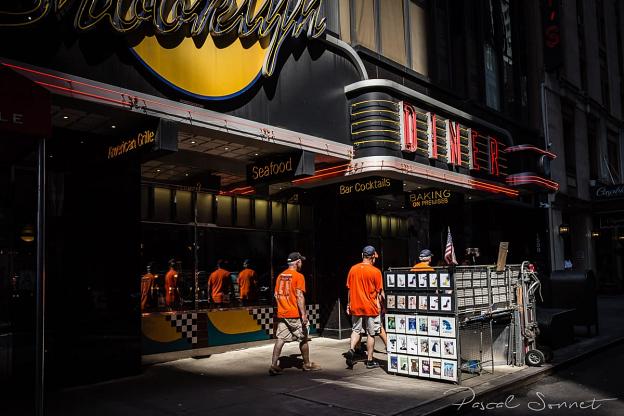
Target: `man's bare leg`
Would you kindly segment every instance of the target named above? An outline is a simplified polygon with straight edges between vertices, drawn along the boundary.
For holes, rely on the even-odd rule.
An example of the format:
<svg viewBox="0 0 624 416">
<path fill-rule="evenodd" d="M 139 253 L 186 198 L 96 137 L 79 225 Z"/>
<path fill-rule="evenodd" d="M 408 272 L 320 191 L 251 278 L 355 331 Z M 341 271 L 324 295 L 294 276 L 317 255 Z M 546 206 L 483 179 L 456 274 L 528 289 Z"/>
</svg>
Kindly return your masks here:
<svg viewBox="0 0 624 416">
<path fill-rule="evenodd" d="M 278 365 L 278 361 L 283 347 L 285 343 L 283 339 L 277 339 L 274 346 L 272 358 L 272 366 L 276 366 Z"/>
<path fill-rule="evenodd" d="M 309 347 L 307 339 L 299 344 L 301 353 L 302 353 L 302 357 L 304 362 L 304 365 L 310 365 L 309 351 Z"/>
<path fill-rule="evenodd" d="M 350 339 L 350 348 L 353 350 L 355 350 L 357 345 L 359 344 L 361 338 L 361 334 L 360 333 L 352 332 Z"/>
<path fill-rule="evenodd" d="M 368 361 L 372 361 L 373 359 L 374 348 L 375 342 L 375 338 L 373 335 L 369 334 L 367 336 L 367 357 Z"/>
</svg>

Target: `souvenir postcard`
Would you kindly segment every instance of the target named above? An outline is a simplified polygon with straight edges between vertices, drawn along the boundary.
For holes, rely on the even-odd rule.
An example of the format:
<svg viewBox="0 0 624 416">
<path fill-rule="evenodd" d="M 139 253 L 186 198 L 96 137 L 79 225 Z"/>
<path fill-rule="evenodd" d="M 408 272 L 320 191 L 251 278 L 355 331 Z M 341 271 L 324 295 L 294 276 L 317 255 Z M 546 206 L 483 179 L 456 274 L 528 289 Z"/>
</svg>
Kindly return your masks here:
<svg viewBox="0 0 624 416">
<path fill-rule="evenodd" d="M 442 360 L 442 370 L 441 379 L 457 382 L 458 378 L 457 371 L 457 362 L 450 360 Z"/>
<path fill-rule="evenodd" d="M 406 333 L 409 334 L 417 334 L 417 316 L 407 315 L 406 318 L 407 318 L 407 322 Z"/>
<path fill-rule="evenodd" d="M 440 317 L 436 316 L 428 316 L 428 335 L 433 336 L 440 336 Z"/>
<path fill-rule="evenodd" d="M 445 337 L 449 337 L 456 338 L 456 321 L 454 317 L 440 317 L 440 336 Z"/>
<path fill-rule="evenodd" d="M 420 335 L 428 335 L 428 317 L 426 316 L 417 316 L 417 334 Z"/>
<path fill-rule="evenodd" d="M 412 355 L 418 355 L 418 337 L 416 336 L 407 336 L 407 354 Z"/>
<path fill-rule="evenodd" d="M 457 358 L 456 344 L 456 340 L 454 339 L 441 338 L 440 340 L 442 344 L 441 355 L 442 358 Z"/>
<path fill-rule="evenodd" d="M 441 355 L 441 343 L 440 338 L 429 338 L 429 356 L 434 357 L 440 357 Z"/>
<path fill-rule="evenodd" d="M 408 374 L 409 373 L 408 366 L 408 356 L 406 355 L 398 355 L 398 373 L 404 374 Z"/>
</svg>

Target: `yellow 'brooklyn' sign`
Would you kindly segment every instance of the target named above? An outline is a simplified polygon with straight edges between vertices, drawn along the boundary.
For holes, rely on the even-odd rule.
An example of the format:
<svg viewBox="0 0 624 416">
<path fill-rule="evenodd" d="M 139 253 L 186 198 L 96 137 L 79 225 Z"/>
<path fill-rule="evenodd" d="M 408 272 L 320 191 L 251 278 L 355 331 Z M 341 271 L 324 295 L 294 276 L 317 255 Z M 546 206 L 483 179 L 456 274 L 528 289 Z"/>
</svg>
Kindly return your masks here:
<svg viewBox="0 0 624 416">
<path fill-rule="evenodd" d="M 309 38 L 316 38 L 323 35 L 326 25 L 320 11 L 322 0 L 35 0 L 33 5 L 22 10 L 0 10 L 0 26 L 21 26 L 34 24 L 52 12 L 64 17 L 71 10 L 75 10 L 74 27 L 80 31 L 88 30 L 103 22 L 107 22 L 116 32 L 125 34 L 138 33 L 144 37 L 133 47 L 133 52 L 154 74 L 173 87 L 200 98 L 211 99 L 223 99 L 237 95 L 249 88 L 262 75 L 269 78 L 274 72 L 280 48 L 288 37 L 298 37 L 304 30 Z"/>
</svg>

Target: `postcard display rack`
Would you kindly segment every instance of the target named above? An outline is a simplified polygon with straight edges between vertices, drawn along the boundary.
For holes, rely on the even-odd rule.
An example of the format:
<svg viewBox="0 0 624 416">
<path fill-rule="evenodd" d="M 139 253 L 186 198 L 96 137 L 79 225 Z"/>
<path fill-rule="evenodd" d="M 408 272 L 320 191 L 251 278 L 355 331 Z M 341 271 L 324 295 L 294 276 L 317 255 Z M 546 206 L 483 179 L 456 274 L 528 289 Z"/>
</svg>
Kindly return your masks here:
<svg viewBox="0 0 624 416">
<path fill-rule="evenodd" d="M 386 307 L 385 324 L 388 342 L 388 371 L 409 376 L 443 380 L 460 383 L 459 358 L 459 332 L 457 328 L 457 308 L 453 275 L 447 271 L 421 272 L 413 272 L 408 269 L 398 269 L 394 268 L 384 273 L 384 288 L 386 295 Z"/>
<path fill-rule="evenodd" d="M 514 296 L 519 274 L 516 266 L 508 266 L 501 273 L 489 266 L 458 266 L 451 270 L 437 266 L 433 272 L 412 271 L 408 268 L 391 268 L 384 272 L 384 287 L 386 295 L 386 320 L 385 325 L 388 336 L 388 372 L 453 382 L 459 384 L 463 378 L 478 375 L 487 368 L 493 373 L 494 366 L 492 318 L 507 314 L 513 322 L 517 305 Z M 515 338 L 519 336 L 519 331 L 511 329 L 508 346 L 521 345 Z"/>
</svg>

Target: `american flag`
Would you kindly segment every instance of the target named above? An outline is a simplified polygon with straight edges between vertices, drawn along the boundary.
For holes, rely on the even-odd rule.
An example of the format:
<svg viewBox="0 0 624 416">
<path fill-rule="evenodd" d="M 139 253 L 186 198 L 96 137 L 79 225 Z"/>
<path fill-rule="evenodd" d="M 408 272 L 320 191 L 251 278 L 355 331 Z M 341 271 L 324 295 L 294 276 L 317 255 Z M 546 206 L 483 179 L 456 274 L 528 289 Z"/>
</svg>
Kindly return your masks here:
<svg viewBox="0 0 624 416">
<path fill-rule="evenodd" d="M 444 258 L 447 264 L 453 264 L 457 265 L 458 264 L 456 258 L 451 234 L 450 227 L 448 227 L 447 241 Z"/>
</svg>

